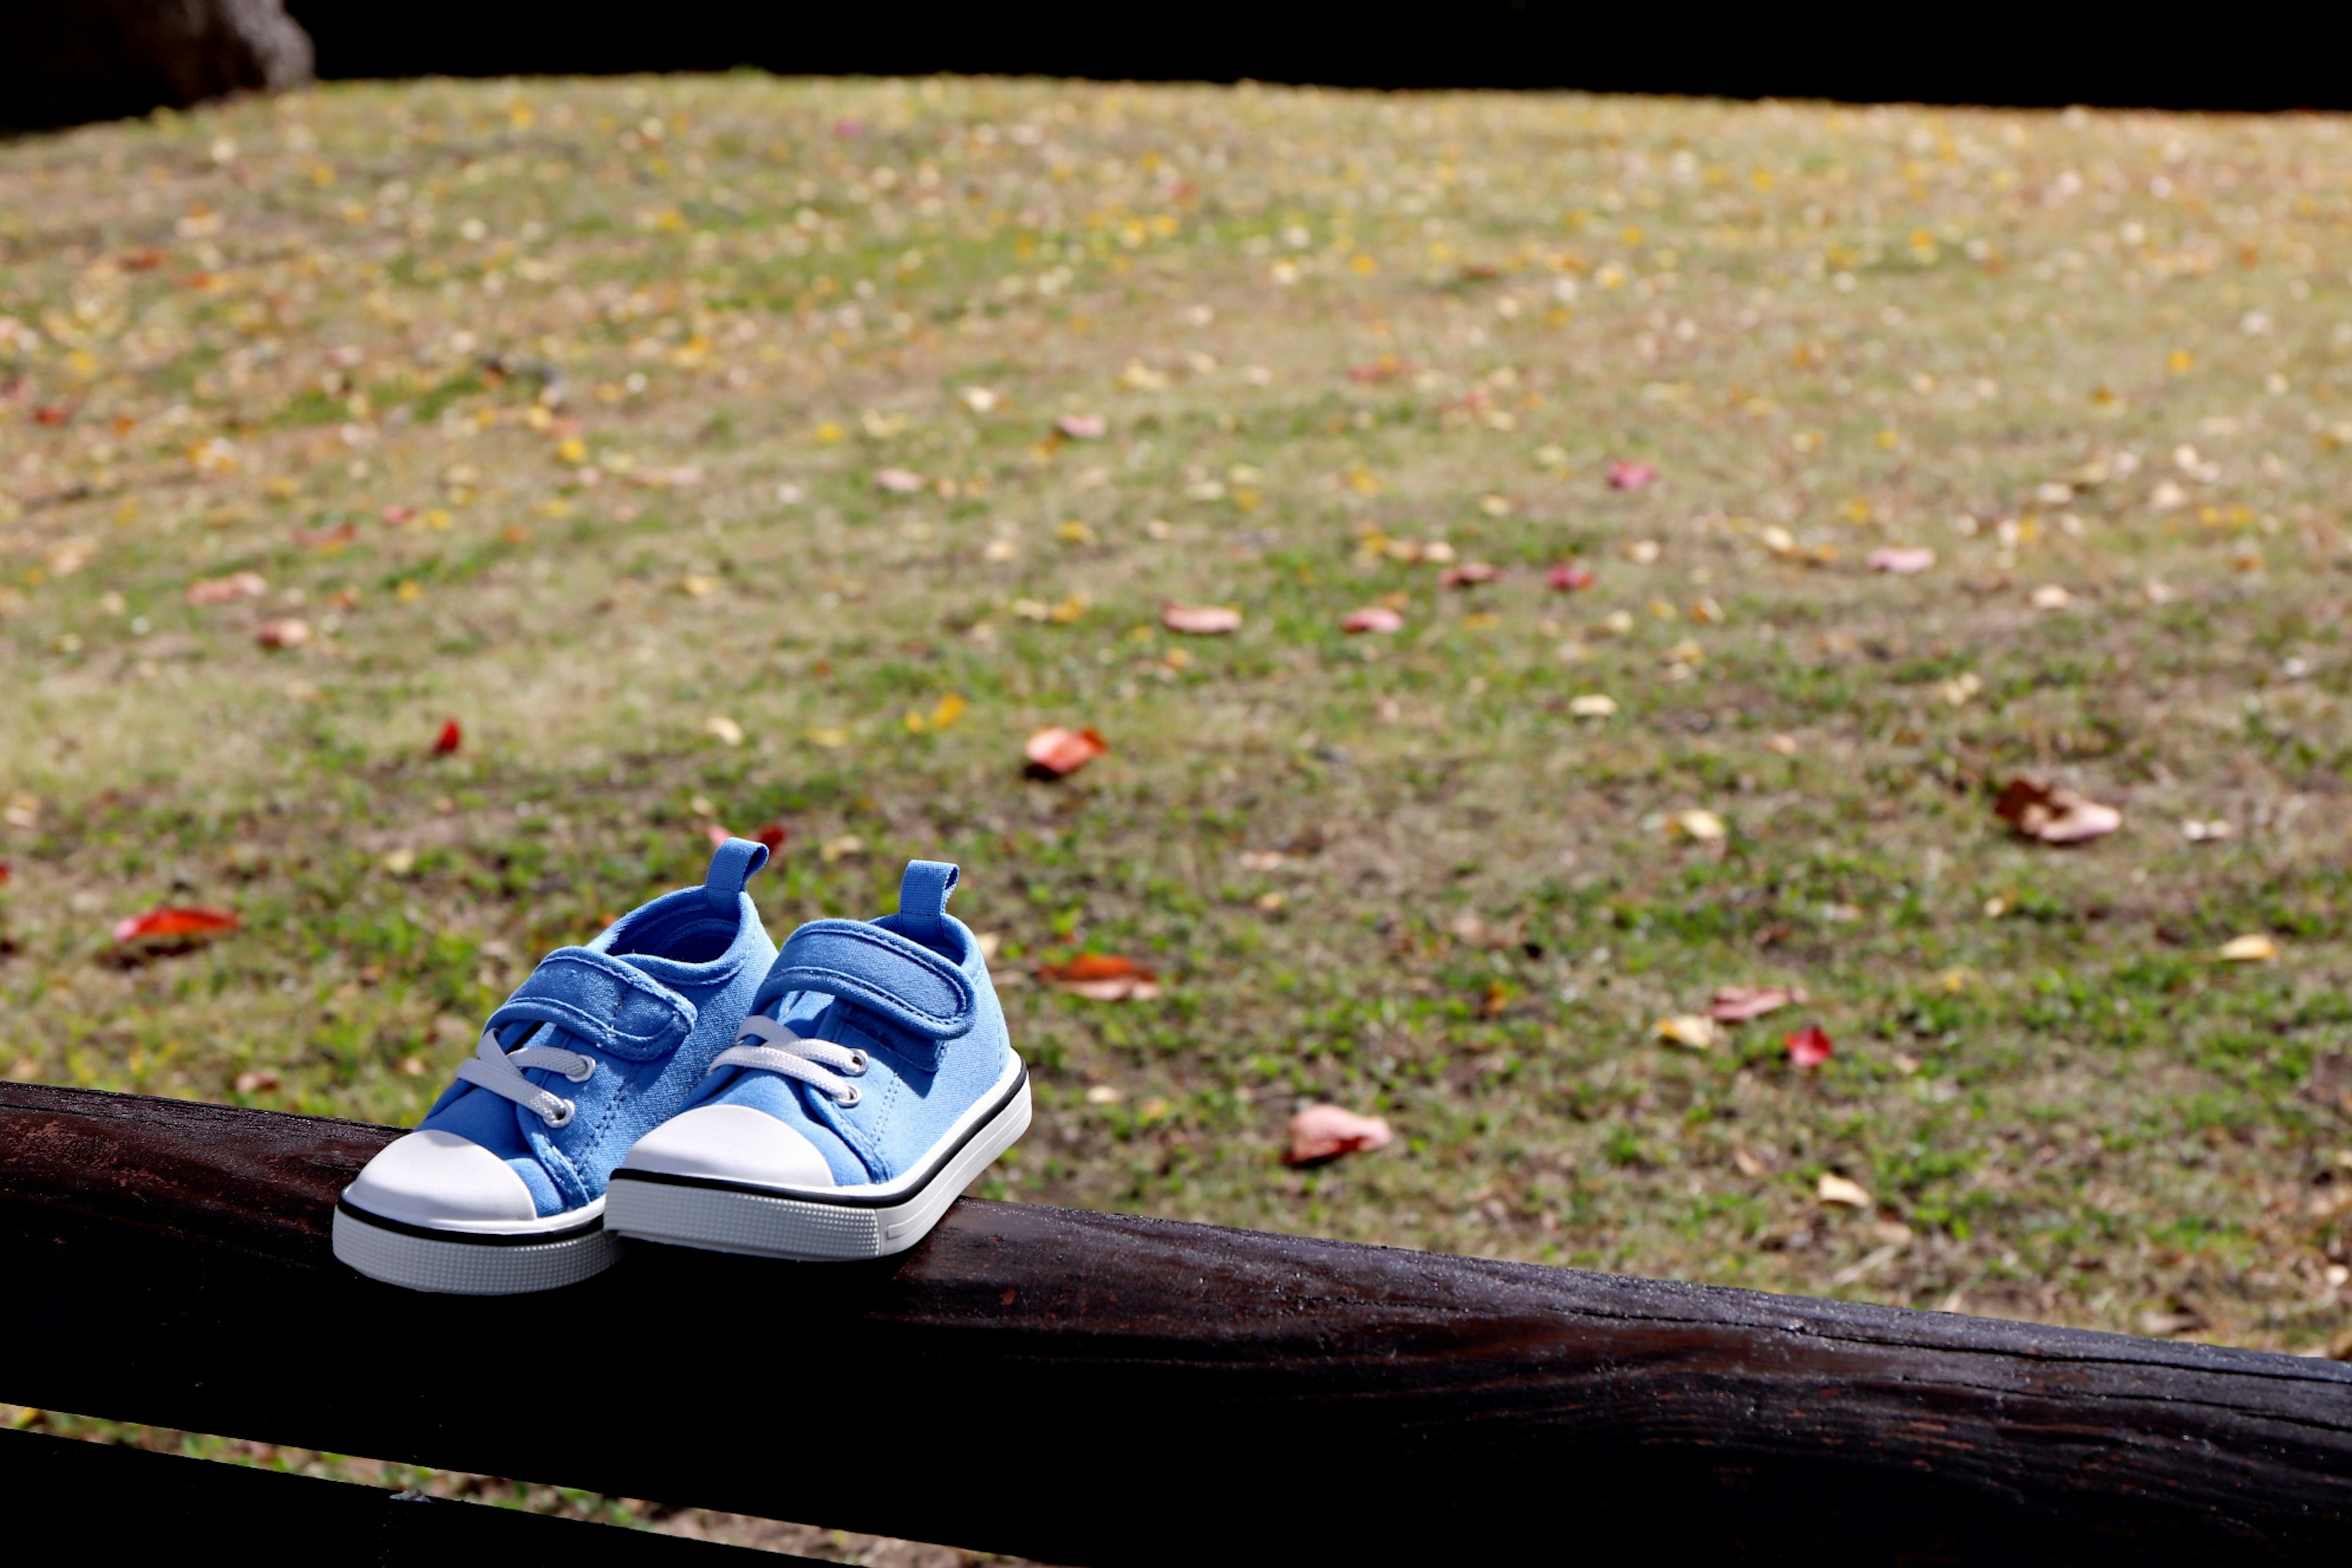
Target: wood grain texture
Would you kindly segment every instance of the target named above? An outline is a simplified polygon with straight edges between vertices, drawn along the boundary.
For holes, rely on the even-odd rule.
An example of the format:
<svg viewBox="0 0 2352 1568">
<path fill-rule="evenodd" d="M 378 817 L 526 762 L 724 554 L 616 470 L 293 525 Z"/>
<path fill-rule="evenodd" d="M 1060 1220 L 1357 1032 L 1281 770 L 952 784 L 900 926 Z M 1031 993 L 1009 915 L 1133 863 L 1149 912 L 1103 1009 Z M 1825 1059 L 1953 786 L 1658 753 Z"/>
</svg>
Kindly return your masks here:
<svg viewBox="0 0 2352 1568">
<path fill-rule="evenodd" d="M 0 1400 L 1085 1563 L 1454 1558 L 1534 1549 L 1714 1552 L 1743 1561 L 2322 1562 L 2352 1548 L 2352 1368 L 2323 1361 L 968 1199 L 914 1252 L 875 1265 L 796 1266 L 644 1247 L 602 1279 L 558 1294 L 495 1301 L 421 1296 L 365 1282 L 333 1262 L 325 1237 L 333 1197 L 391 1129 L 68 1089 L 0 1086 Z"/>
</svg>

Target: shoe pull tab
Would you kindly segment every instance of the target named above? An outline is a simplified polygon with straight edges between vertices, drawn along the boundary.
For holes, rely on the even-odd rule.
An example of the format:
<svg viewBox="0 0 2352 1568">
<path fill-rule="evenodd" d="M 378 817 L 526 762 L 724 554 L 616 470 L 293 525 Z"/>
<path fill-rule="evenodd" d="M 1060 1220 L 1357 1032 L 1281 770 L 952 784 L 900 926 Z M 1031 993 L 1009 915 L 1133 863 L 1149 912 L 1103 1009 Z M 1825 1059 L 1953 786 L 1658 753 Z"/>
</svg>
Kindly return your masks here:
<svg viewBox="0 0 2352 1568">
<path fill-rule="evenodd" d="M 760 870 L 771 858 L 768 847 L 757 842 L 730 837 L 715 849 L 703 889 L 712 909 L 732 916 L 737 910 L 738 900 L 750 878 Z"/>
<path fill-rule="evenodd" d="M 950 863 L 917 859 L 908 861 L 901 883 L 899 909 L 900 923 L 922 933 L 938 930 L 943 921 L 946 903 L 960 879 L 959 867 Z"/>
</svg>

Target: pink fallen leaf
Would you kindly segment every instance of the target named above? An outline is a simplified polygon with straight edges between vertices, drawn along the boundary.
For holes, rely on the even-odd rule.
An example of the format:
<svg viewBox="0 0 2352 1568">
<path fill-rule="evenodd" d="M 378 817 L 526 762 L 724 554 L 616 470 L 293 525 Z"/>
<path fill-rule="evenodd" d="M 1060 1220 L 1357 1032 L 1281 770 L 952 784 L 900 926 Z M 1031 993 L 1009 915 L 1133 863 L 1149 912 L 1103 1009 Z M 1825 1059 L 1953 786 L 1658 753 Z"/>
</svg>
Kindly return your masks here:
<svg viewBox="0 0 2352 1568">
<path fill-rule="evenodd" d="M 926 482 L 922 476 L 907 469 L 892 468 L 879 470 L 874 475 L 873 481 L 877 489 L 895 494 L 909 494 L 923 490 Z"/>
<path fill-rule="evenodd" d="M 1331 1104 L 1316 1104 L 1296 1112 L 1288 1125 L 1289 1147 L 1283 1156 L 1285 1165 L 1309 1166 L 1328 1163 L 1350 1152 L 1381 1149 L 1391 1142 L 1392 1132 L 1384 1118 L 1362 1116 Z"/>
<path fill-rule="evenodd" d="M 1828 1034 L 1817 1025 L 1811 1025 L 1784 1036 L 1784 1043 L 1792 1064 L 1801 1069 L 1816 1068 L 1829 1060 L 1833 1053 L 1833 1045 Z"/>
<path fill-rule="evenodd" d="M 2050 787 L 2021 776 L 2011 780 L 1995 802 L 1994 812 L 2021 837 L 2057 846 L 2074 845 L 2113 833 L 2122 826 L 2121 811 L 2094 801 L 2071 789 Z"/>
<path fill-rule="evenodd" d="M 1555 565 L 1549 570 L 1549 580 L 1550 587 L 1556 591 L 1570 592 L 1590 589 L 1596 584 L 1597 578 L 1594 573 L 1571 562 Z"/>
<path fill-rule="evenodd" d="M 1092 726 L 1075 730 L 1060 727 L 1051 727 L 1037 731 L 1029 738 L 1024 750 L 1033 772 L 1051 777 L 1063 777 L 1108 752 L 1108 742 Z"/>
<path fill-rule="evenodd" d="M 1152 1000 L 1160 994 L 1155 970 L 1123 956 L 1084 952 L 1063 963 L 1040 965 L 1038 977 L 1047 984 L 1066 993 L 1098 1001 Z"/>
<path fill-rule="evenodd" d="M 111 933 L 116 949 L 146 952 L 176 951 L 193 947 L 238 930 L 242 922 L 234 911 L 207 906 L 162 906 L 118 921 Z"/>
<path fill-rule="evenodd" d="M 1377 633 L 1383 634 L 1394 633 L 1402 629 L 1405 624 L 1403 615 L 1387 605 L 1373 605 L 1360 608 L 1349 613 L 1341 623 L 1343 630 L 1351 634 Z"/>
<path fill-rule="evenodd" d="M 277 649 L 299 647 L 311 639 L 311 629 L 307 622 L 298 617 L 279 617 L 263 621 L 255 629 L 255 639 L 262 647 Z"/>
<path fill-rule="evenodd" d="M 268 585 L 263 576 L 249 571 L 239 571 L 220 577 L 196 580 L 186 591 L 186 601 L 192 605 L 209 605 L 260 596 L 267 593 Z"/>
<path fill-rule="evenodd" d="M 1504 567 L 1482 561 L 1468 561 L 1447 568 L 1440 576 L 1441 585 L 1447 587 L 1463 587 L 1491 583 L 1498 580 L 1506 574 Z"/>
<path fill-rule="evenodd" d="M 1634 490 L 1647 488 L 1658 479 L 1658 468 L 1648 463 L 1612 459 L 1606 464 L 1607 483 L 1611 489 L 1623 490 Z"/>
<path fill-rule="evenodd" d="M 1729 985 L 1717 988 L 1707 1009 L 1708 1016 L 1719 1023 L 1731 1024 L 1746 1022 L 1806 999 L 1804 993 L 1796 988 Z"/>
<path fill-rule="evenodd" d="M 395 503 L 387 505 L 382 509 L 381 516 L 386 524 L 398 525 L 405 522 L 414 515 L 412 509 L 404 505 Z"/>
<path fill-rule="evenodd" d="M 1873 571 L 1892 574 L 1912 574 L 1926 572 L 1935 565 L 1937 558 L 1933 549 L 1918 546 L 1887 546 L 1874 551 L 1868 558 L 1868 564 Z"/>
<path fill-rule="evenodd" d="M 703 831 L 706 837 L 714 848 L 722 847 L 733 838 L 734 835 L 722 825 L 714 821 L 703 823 Z"/>
<path fill-rule="evenodd" d="M 1075 440 L 1088 440 L 1100 439 L 1108 431 L 1108 421 L 1100 415 L 1082 414 L 1069 414 L 1060 416 L 1055 423 L 1055 427 L 1063 436 Z"/>
<path fill-rule="evenodd" d="M 1226 635 L 1238 630 L 1243 623 L 1242 612 L 1232 607 L 1211 605 L 1192 605 L 1171 603 L 1163 605 L 1160 615 L 1160 624 L 1169 630 L 1192 635 Z"/>
</svg>

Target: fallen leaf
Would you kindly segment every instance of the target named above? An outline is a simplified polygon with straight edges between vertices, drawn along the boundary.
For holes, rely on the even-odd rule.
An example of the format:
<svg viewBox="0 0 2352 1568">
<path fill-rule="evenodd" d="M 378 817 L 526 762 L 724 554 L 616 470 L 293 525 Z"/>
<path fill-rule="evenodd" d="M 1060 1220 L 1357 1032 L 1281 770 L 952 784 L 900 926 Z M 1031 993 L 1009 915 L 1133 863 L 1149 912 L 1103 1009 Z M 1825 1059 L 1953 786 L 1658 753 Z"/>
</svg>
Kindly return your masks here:
<svg viewBox="0 0 2352 1568">
<path fill-rule="evenodd" d="M 192 605 L 208 605 L 262 596 L 267 592 L 268 584 L 263 576 L 249 571 L 239 571 L 220 577 L 196 580 L 186 591 L 186 601 Z"/>
<path fill-rule="evenodd" d="M 781 855 L 789 837 L 788 827 L 779 822 L 771 822 L 747 835 L 751 839 L 766 847 L 772 855 Z"/>
<path fill-rule="evenodd" d="M 1723 1039 L 1723 1031 L 1714 1020 L 1705 1015 L 1688 1014 L 1660 1018 L 1654 1026 L 1654 1036 L 1664 1042 L 1698 1050 L 1711 1049 Z"/>
<path fill-rule="evenodd" d="M 1097 1084 L 1088 1088 L 1084 1098 L 1087 1104 L 1098 1106 L 1115 1105 L 1123 1102 L 1126 1097 L 1123 1091 L 1110 1085 Z"/>
<path fill-rule="evenodd" d="M 1002 400 L 1001 395 L 990 388 L 977 385 L 968 385 L 958 390 L 958 397 L 971 412 L 981 414 L 992 412 L 999 406 Z"/>
<path fill-rule="evenodd" d="M 861 836 L 850 834 L 837 836 L 823 842 L 819 847 L 819 854 L 822 860 L 829 864 L 844 858 L 863 855 L 867 846 Z"/>
<path fill-rule="evenodd" d="M 1621 490 L 1633 490 L 1644 489 L 1656 481 L 1659 470 L 1652 464 L 1612 459 L 1606 464 L 1605 470 L 1609 488 Z"/>
<path fill-rule="evenodd" d="M 2070 607 L 2074 602 L 2074 595 L 2063 586 L 2056 584 L 2045 584 L 2033 590 L 2029 601 L 2036 610 L 2055 611 Z"/>
<path fill-rule="evenodd" d="M 2021 777 L 2011 780 L 1997 799 L 1993 811 L 2021 836 L 2054 846 L 2073 845 L 2114 833 L 2123 821 L 2119 810 L 2095 802 L 2071 789 L 2049 787 Z"/>
<path fill-rule="evenodd" d="M 2236 937 L 2223 943 L 2217 951 L 2216 955 L 2224 961 L 2237 963 L 2260 963 L 2275 961 L 2281 954 L 2281 949 L 2273 938 L 2263 933 L 2252 933 Z"/>
<path fill-rule="evenodd" d="M 1795 988 L 1728 985 L 1716 989 L 1707 1009 L 1707 1016 L 1717 1023 L 1733 1024 L 1745 1022 L 1807 999 L 1803 991 Z"/>
<path fill-rule="evenodd" d="M 2137 1326 L 2143 1334 L 2154 1337 L 2166 1337 L 2196 1330 L 2204 1326 L 2205 1319 L 2192 1309 L 2177 1303 L 2168 1310 L 2151 1309 L 2139 1313 Z"/>
<path fill-rule="evenodd" d="M 263 621 L 255 629 L 256 641 L 264 648 L 290 648 L 301 646 L 311 639 L 311 629 L 307 622 L 298 617 L 280 617 Z"/>
<path fill-rule="evenodd" d="M 352 542 L 358 538 L 358 531 L 355 525 L 347 522 L 320 531 L 297 527 L 291 533 L 291 540 L 298 548 L 318 549 L 337 546 Z"/>
<path fill-rule="evenodd" d="M 740 745 L 745 738 L 741 726 L 730 718 L 723 715 L 710 715 L 702 726 L 704 731 L 729 747 Z"/>
<path fill-rule="evenodd" d="M 874 475 L 873 481 L 877 488 L 889 493 L 907 494 L 918 492 L 925 489 L 925 480 L 921 476 L 909 470 L 893 468 L 881 469 Z"/>
<path fill-rule="evenodd" d="M 2184 837 L 2192 842 L 2200 843 L 2218 841 L 2234 836 L 2234 826 L 2224 819 L 2197 820 L 2193 819 L 2182 822 L 2181 826 Z"/>
<path fill-rule="evenodd" d="M 1383 605 L 1360 608 L 1349 613 L 1342 621 L 1342 630 L 1351 634 L 1376 633 L 1387 634 L 1402 630 L 1405 624 L 1404 617 L 1397 611 Z"/>
<path fill-rule="evenodd" d="M 1354 1152 L 1377 1150 L 1390 1144 L 1393 1133 L 1383 1118 L 1363 1116 L 1331 1104 L 1317 1104 L 1302 1109 L 1292 1117 L 1288 1126 L 1289 1147 L 1283 1156 L 1283 1163 L 1293 1167 L 1320 1165 Z"/>
<path fill-rule="evenodd" d="M 1092 727 L 1073 730 L 1057 726 L 1039 730 L 1029 738 L 1024 750 L 1033 773 L 1051 777 L 1066 776 L 1108 751 L 1107 741 Z"/>
<path fill-rule="evenodd" d="M 1242 612 L 1230 607 L 1213 605 L 1192 605 L 1171 603 L 1163 605 L 1160 617 L 1162 626 L 1171 631 L 1191 635 L 1210 636 L 1229 634 L 1238 630 L 1243 623 Z"/>
<path fill-rule="evenodd" d="M 441 727 L 432 746 L 434 755 L 447 755 L 458 752 L 462 744 L 463 733 L 460 722 L 453 718 L 446 721 Z"/>
<path fill-rule="evenodd" d="M 1572 715 L 1581 718 L 1604 718 L 1615 715 L 1619 710 L 1619 705 L 1612 697 L 1598 693 L 1586 693 L 1570 698 L 1568 710 Z"/>
<path fill-rule="evenodd" d="M 1108 431 L 1108 421 L 1099 415 L 1070 414 L 1060 416 L 1055 422 L 1055 428 L 1064 436 L 1074 440 L 1087 440 L 1100 439 Z"/>
<path fill-rule="evenodd" d="M 1448 588 L 1471 586 L 1497 581 L 1505 575 L 1505 569 L 1489 563 L 1479 561 L 1468 561 L 1447 568 L 1440 576 L 1441 585 Z"/>
<path fill-rule="evenodd" d="M 1727 835 L 1727 827 L 1721 818 L 1714 813 L 1702 809 L 1694 808 L 1673 813 L 1668 819 L 1670 830 L 1698 842 L 1714 842 L 1723 840 Z"/>
<path fill-rule="evenodd" d="M 1858 1208 L 1870 1208 L 1873 1205 L 1872 1195 L 1862 1185 L 1843 1176 L 1825 1172 L 1819 1179 L 1816 1189 L 1817 1199 L 1824 1204 Z"/>
<path fill-rule="evenodd" d="M 1586 590 L 1595 585 L 1597 578 L 1594 573 L 1573 563 L 1566 563 L 1553 566 L 1549 573 L 1549 584 L 1555 591 L 1569 592 Z"/>
<path fill-rule="evenodd" d="M 1099 1001 L 1153 1000 L 1160 994 L 1155 970 L 1118 955 L 1082 953 L 1063 963 L 1041 965 L 1037 972 L 1040 981 L 1066 993 Z"/>
<path fill-rule="evenodd" d="M 250 1095 L 257 1092 L 275 1091 L 280 1087 L 280 1078 L 274 1072 L 264 1070 L 248 1070 L 238 1074 L 233 1083 L 236 1093 Z"/>
<path fill-rule="evenodd" d="M 397 878 L 408 876 L 414 871 L 417 861 L 417 853 L 413 847 L 402 847 L 388 851 L 381 858 L 380 866 L 387 874 Z"/>
<path fill-rule="evenodd" d="M 163 906 L 121 920 L 113 928 L 112 938 L 117 949 L 142 952 L 184 951 L 240 929 L 241 921 L 233 911 L 207 906 Z"/>
<path fill-rule="evenodd" d="M 1874 551 L 1866 560 L 1872 571 L 1892 574 L 1913 574 L 1927 571 L 1935 565 L 1937 558 L 1934 550 L 1925 547 L 1888 546 Z"/>
<path fill-rule="evenodd" d="M 1767 749 L 1781 756 L 1794 756 L 1800 749 L 1799 743 L 1793 737 L 1784 734 L 1776 734 L 1768 738 L 1764 743 Z"/>
<path fill-rule="evenodd" d="M 1816 1024 L 1783 1036 L 1783 1042 L 1792 1064 L 1801 1069 L 1816 1068 L 1830 1059 L 1833 1053 L 1833 1045 L 1828 1034 Z"/>
</svg>

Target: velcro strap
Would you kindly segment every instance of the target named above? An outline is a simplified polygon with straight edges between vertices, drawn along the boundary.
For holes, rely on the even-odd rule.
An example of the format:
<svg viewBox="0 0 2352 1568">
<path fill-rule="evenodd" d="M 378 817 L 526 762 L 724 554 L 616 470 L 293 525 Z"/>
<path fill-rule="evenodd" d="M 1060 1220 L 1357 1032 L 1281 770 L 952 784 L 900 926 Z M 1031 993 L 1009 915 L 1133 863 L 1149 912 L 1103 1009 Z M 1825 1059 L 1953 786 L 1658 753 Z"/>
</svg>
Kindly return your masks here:
<svg viewBox="0 0 2352 1568">
<path fill-rule="evenodd" d="M 551 1023 L 596 1049 L 628 1059 L 648 1060 L 668 1050 L 693 1027 L 697 1013 L 694 1005 L 623 962 L 584 947 L 565 947 L 549 954 L 518 989 L 488 1019 L 488 1026 L 494 1033 L 513 1023 Z"/>
<path fill-rule="evenodd" d="M 967 1034 L 976 1023 L 977 999 L 973 987 L 959 969 L 926 948 L 876 925 L 848 920 L 820 920 L 804 924 L 789 939 L 757 995 L 755 1012 L 790 992 L 814 992 L 847 1000 L 919 1037 L 937 1043 Z"/>
</svg>

